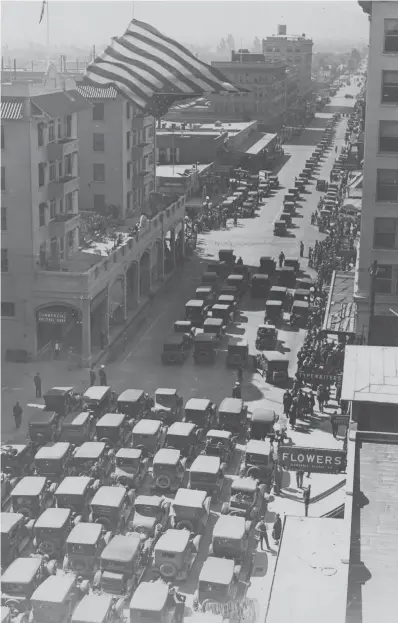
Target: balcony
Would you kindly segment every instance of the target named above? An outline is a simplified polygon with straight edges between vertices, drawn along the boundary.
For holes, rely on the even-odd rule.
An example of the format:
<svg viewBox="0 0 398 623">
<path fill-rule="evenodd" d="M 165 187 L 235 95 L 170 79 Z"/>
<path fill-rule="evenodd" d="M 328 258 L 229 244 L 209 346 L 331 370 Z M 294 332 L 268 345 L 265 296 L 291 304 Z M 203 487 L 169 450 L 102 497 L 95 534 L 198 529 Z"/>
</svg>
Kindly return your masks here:
<svg viewBox="0 0 398 623">
<path fill-rule="evenodd" d="M 52 181 L 48 183 L 47 200 L 59 199 L 69 193 L 79 189 L 79 177 L 71 175 L 68 175 L 63 177 Z"/>
<path fill-rule="evenodd" d="M 67 137 L 48 143 L 47 146 L 47 158 L 49 161 L 62 160 L 66 156 L 78 151 L 79 147 L 79 139 L 75 138 Z"/>
<path fill-rule="evenodd" d="M 149 174 L 149 171 L 150 170 L 142 168 L 144 169 L 140 169 L 138 173 L 140 175 L 138 176 L 144 177 Z"/>
<path fill-rule="evenodd" d="M 131 148 L 131 157 L 133 161 L 141 159 L 143 156 L 144 146 L 138 145 L 136 145 Z"/>
<path fill-rule="evenodd" d="M 75 229 L 79 225 L 80 221 L 80 215 L 72 212 L 65 214 L 59 214 L 53 219 L 49 223 L 49 232 L 52 237 L 63 237 L 69 232 Z"/>
</svg>

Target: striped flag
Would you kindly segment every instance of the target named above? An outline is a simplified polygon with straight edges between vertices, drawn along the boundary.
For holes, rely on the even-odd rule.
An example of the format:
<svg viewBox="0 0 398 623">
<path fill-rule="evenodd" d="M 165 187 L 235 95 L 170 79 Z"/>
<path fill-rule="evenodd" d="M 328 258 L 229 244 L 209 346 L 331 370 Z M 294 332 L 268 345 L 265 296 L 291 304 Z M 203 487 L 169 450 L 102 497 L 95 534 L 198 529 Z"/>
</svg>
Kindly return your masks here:
<svg viewBox="0 0 398 623">
<path fill-rule="evenodd" d="M 41 23 L 43 18 L 46 5 L 47 0 L 43 0 L 42 2 L 41 11 L 40 15 L 39 24 Z"/>
<path fill-rule="evenodd" d="M 205 93 L 218 93 L 223 92 L 236 93 L 245 92 L 247 90 L 231 85 L 219 71 L 196 58 L 190 51 L 175 41 L 163 35 L 150 25 L 133 19 L 123 37 L 114 37 L 110 46 L 87 67 L 85 76 L 88 82 L 97 86 L 112 86 L 129 99 L 139 108 L 156 116 L 162 116 L 175 101 L 183 99 L 191 99 Z"/>
</svg>

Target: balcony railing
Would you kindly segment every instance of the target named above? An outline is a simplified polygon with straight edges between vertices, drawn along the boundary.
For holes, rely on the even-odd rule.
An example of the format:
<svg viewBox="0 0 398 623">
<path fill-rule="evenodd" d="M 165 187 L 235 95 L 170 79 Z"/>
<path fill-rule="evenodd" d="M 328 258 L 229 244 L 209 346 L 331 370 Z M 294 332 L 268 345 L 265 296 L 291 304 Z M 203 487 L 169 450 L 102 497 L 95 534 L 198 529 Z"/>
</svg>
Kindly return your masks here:
<svg viewBox="0 0 398 623">
<path fill-rule="evenodd" d="M 49 227 L 51 237 L 62 237 L 74 229 L 79 225 L 80 221 L 80 215 L 75 213 L 70 212 L 70 213 L 56 215 L 56 217 L 49 222 Z"/>
<path fill-rule="evenodd" d="M 68 175 L 49 182 L 48 187 L 48 199 L 50 200 L 62 198 L 66 194 L 78 190 L 79 186 L 79 177 L 72 175 Z"/>
<path fill-rule="evenodd" d="M 47 159 L 50 161 L 60 160 L 69 155 L 73 153 L 78 151 L 79 147 L 79 139 L 77 138 L 66 137 L 66 138 L 59 139 L 51 142 L 47 144 Z"/>
</svg>

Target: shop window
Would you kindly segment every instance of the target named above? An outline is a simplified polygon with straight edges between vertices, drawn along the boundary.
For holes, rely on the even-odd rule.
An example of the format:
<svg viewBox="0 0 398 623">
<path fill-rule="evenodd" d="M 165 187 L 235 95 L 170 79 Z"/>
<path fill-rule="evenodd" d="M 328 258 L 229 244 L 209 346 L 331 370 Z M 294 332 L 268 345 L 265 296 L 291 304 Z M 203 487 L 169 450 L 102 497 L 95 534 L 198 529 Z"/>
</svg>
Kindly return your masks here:
<svg viewBox="0 0 398 623">
<path fill-rule="evenodd" d="M 41 227 L 46 225 L 46 209 L 47 207 L 45 203 L 41 203 L 39 206 L 39 226 Z"/>
<path fill-rule="evenodd" d="M 43 123 L 39 123 L 37 127 L 38 135 L 38 147 L 42 147 L 44 144 L 44 125 Z"/>
<path fill-rule="evenodd" d="M 377 169 L 377 189 L 376 193 L 378 201 L 393 202 L 398 202 L 398 169 Z"/>
<path fill-rule="evenodd" d="M 380 121 L 379 130 L 379 148 L 380 152 L 385 152 L 398 153 L 398 121 Z"/>
<path fill-rule="evenodd" d="M 5 301 L 1 302 L 1 316 L 4 317 L 14 317 L 15 315 L 15 303 L 11 302 L 3 302 Z"/>
<path fill-rule="evenodd" d="M 45 182 L 45 163 L 39 163 L 38 166 L 38 183 L 39 187 L 40 187 L 44 186 Z"/>
<path fill-rule="evenodd" d="M 8 272 L 9 267 L 8 254 L 8 249 L 3 248 L 2 250 L 1 248 L 1 272 Z"/>
<path fill-rule="evenodd" d="M 105 147 L 104 134 L 102 133 L 94 133 L 93 136 L 93 150 L 98 152 L 102 152 L 105 151 Z"/>
<path fill-rule="evenodd" d="M 65 195 L 65 202 L 66 212 L 68 213 L 72 213 L 73 211 L 73 193 L 71 192 Z"/>
<path fill-rule="evenodd" d="M 374 225 L 374 238 L 373 247 L 376 249 L 394 249 L 398 248 L 398 219 L 394 218 L 375 218 Z"/>
<path fill-rule="evenodd" d="M 393 103 L 398 104 L 398 71 L 382 71 L 382 103 Z"/>
<path fill-rule="evenodd" d="M 95 103 L 93 109 L 93 120 L 96 121 L 103 121 L 104 119 L 104 103 Z"/>
<path fill-rule="evenodd" d="M 93 166 L 93 177 L 94 181 L 103 182 L 105 181 L 105 164 L 101 163 L 94 163 Z"/>
<path fill-rule="evenodd" d="M 375 284 L 375 289 L 376 293 L 383 294 L 391 294 L 392 288 L 392 277 L 393 267 L 390 265 L 377 265 L 377 274 Z"/>
<path fill-rule="evenodd" d="M 384 53 L 398 53 L 398 19 L 384 19 L 384 29 L 385 33 L 384 42 Z"/>
</svg>

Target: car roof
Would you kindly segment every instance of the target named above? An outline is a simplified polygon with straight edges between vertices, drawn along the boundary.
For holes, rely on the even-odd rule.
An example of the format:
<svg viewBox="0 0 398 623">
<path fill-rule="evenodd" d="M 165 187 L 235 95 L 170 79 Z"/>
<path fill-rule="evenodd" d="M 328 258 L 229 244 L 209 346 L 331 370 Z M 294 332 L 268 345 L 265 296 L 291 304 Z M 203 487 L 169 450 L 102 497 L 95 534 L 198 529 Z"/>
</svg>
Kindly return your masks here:
<svg viewBox="0 0 398 623">
<path fill-rule="evenodd" d="M 287 292 L 287 288 L 286 287 L 278 286 L 272 286 L 270 290 L 270 293 L 277 292 Z M 292 267 L 288 267 L 286 268 L 290 268 Z M 278 270 L 277 268 L 276 270 Z M 281 270 L 283 270 L 282 268 Z"/>
<path fill-rule="evenodd" d="M 206 491 L 197 490 L 191 489 L 182 488 L 178 489 L 173 502 L 173 506 L 176 505 L 189 507 L 194 508 L 202 508 L 205 500 L 208 496 Z"/>
<path fill-rule="evenodd" d="M 196 288 L 196 292 L 205 292 L 212 291 L 212 287 L 208 285 L 202 285 Z"/>
<path fill-rule="evenodd" d="M 35 529 L 39 528 L 50 529 L 59 529 L 63 528 L 70 518 L 71 512 L 71 508 L 48 508 L 42 513 L 36 521 L 34 527 Z"/>
<path fill-rule="evenodd" d="M 294 292 L 294 296 L 298 294 L 304 296 L 309 296 L 308 290 L 306 289 L 300 288 L 296 288 Z"/>
<path fill-rule="evenodd" d="M 117 457 L 115 458 L 122 458 L 134 460 L 135 459 L 139 459 L 142 455 L 142 449 L 130 448 L 120 448 L 117 452 L 115 456 Z"/>
<path fill-rule="evenodd" d="M 65 574 L 63 575 L 51 575 L 42 582 L 34 592 L 31 598 L 32 603 L 38 602 L 63 603 L 65 599 L 74 585 L 76 580 L 74 574 Z"/>
<path fill-rule="evenodd" d="M 86 411 L 82 411 L 84 412 L 81 412 L 70 420 L 67 424 L 79 425 L 84 424 L 87 419 L 88 418 L 89 418 L 91 414 Z"/>
<path fill-rule="evenodd" d="M 96 386 L 98 385 L 89 387 L 83 395 L 83 398 L 86 398 L 94 400 L 98 400 L 105 396 L 107 392 L 111 389 L 110 386 Z"/>
<path fill-rule="evenodd" d="M 233 560 L 222 558 L 208 557 L 203 564 L 199 577 L 199 582 L 203 582 L 226 585 L 230 584 L 233 578 L 235 564 Z"/>
<path fill-rule="evenodd" d="M 240 346 L 244 347 L 248 346 L 248 343 L 246 339 L 239 337 L 229 337 L 228 342 L 228 346 Z"/>
<path fill-rule="evenodd" d="M 256 491 L 257 487 L 257 482 L 254 478 L 248 477 L 238 477 L 233 480 L 231 486 L 231 491 L 239 491 L 252 492 Z"/>
<path fill-rule="evenodd" d="M 218 429 L 212 429 L 207 432 L 206 438 L 207 437 L 215 437 L 219 438 L 228 439 L 232 437 L 232 433 L 229 431 Z"/>
<path fill-rule="evenodd" d="M 269 276 L 263 273 L 255 273 L 252 277 L 252 281 L 253 279 L 260 280 L 264 280 L 268 281 L 269 280 Z"/>
<path fill-rule="evenodd" d="M 224 398 L 219 406 L 219 413 L 231 413 L 236 414 L 240 413 L 244 405 L 243 400 L 236 398 L 232 398 L 228 397 Z"/>
<path fill-rule="evenodd" d="M 29 424 L 37 424 L 45 422 L 47 423 L 51 421 L 53 418 L 57 417 L 57 415 L 55 411 L 50 411 L 42 409 L 36 409 L 32 415 L 29 419 Z"/>
<path fill-rule="evenodd" d="M 244 277 L 243 276 L 243 275 L 235 273 L 232 273 L 228 275 L 227 280 L 242 281 Z"/>
<path fill-rule="evenodd" d="M 173 388 L 157 388 L 155 392 L 155 395 L 159 394 L 164 395 L 173 395 L 177 394 L 177 389 Z"/>
<path fill-rule="evenodd" d="M 28 446 L 28 444 L 19 444 L 9 443 L 5 443 L 1 445 L 0 450 L 1 455 L 3 458 L 3 455 L 7 455 L 7 449 L 12 450 L 14 451 L 12 456 L 16 457 L 24 451 Z"/>
<path fill-rule="evenodd" d="M 68 476 L 63 479 L 56 490 L 55 495 L 82 495 L 84 494 L 92 479 L 86 476 Z"/>
<path fill-rule="evenodd" d="M 22 478 L 12 491 L 11 494 L 13 496 L 36 496 L 40 494 L 45 486 L 46 482 L 46 478 L 42 476 L 27 476 Z"/>
<path fill-rule="evenodd" d="M 218 304 L 223 305 L 223 307 L 227 306 L 222 304 L 225 301 L 230 303 L 235 301 L 235 297 L 233 295 L 223 294 L 219 296 L 217 300 L 221 303 Z"/>
<path fill-rule="evenodd" d="M 35 456 L 35 460 L 40 459 L 55 459 L 55 460 L 63 458 L 68 451 L 70 447 L 70 443 L 66 442 L 56 442 L 51 444 L 47 444 L 38 450 Z"/>
<path fill-rule="evenodd" d="M 212 318 L 207 318 L 204 322 L 204 326 L 222 326 L 223 324 L 223 320 L 220 318 L 214 318 L 210 317 Z"/>
<path fill-rule="evenodd" d="M 188 422 L 175 422 L 168 428 L 167 435 L 189 436 L 195 428 L 195 424 Z"/>
<path fill-rule="evenodd" d="M 100 536 L 103 529 L 102 525 L 100 524 L 84 522 L 80 522 L 72 529 L 67 538 L 66 542 L 74 544 L 81 544 L 94 545 L 98 540 Z"/>
<path fill-rule="evenodd" d="M 112 595 L 104 593 L 102 594 L 91 594 L 84 596 L 82 600 L 78 604 L 73 613 L 71 620 L 75 623 L 103 623 L 104 619 L 108 612 L 114 599 Z"/>
<path fill-rule="evenodd" d="M 263 355 L 266 360 L 269 361 L 287 361 L 288 363 L 288 358 L 284 355 L 278 351 L 263 351 Z"/>
<path fill-rule="evenodd" d="M 262 329 L 262 330 L 266 329 L 267 331 L 271 331 L 271 330 L 275 331 L 276 329 L 275 325 L 267 324 L 260 324 L 259 326 L 258 324 L 258 329 Z"/>
<path fill-rule="evenodd" d="M 271 422 L 275 420 L 275 413 L 272 409 L 268 409 L 260 407 L 255 407 L 257 408 L 254 408 L 251 416 L 251 420 L 257 422 Z"/>
<path fill-rule="evenodd" d="M 62 396 L 69 392 L 74 391 L 74 387 L 53 387 L 53 388 L 47 391 L 44 395 L 45 396 L 43 397 L 52 395 L 53 396 L 58 396 L 58 395 Z"/>
<path fill-rule="evenodd" d="M 6 583 L 29 584 L 32 580 L 41 566 L 42 562 L 41 558 L 37 557 L 28 558 L 23 557 L 19 557 L 11 563 L 1 576 L 1 583 Z"/>
<path fill-rule="evenodd" d="M 157 451 L 153 459 L 153 465 L 173 465 L 173 466 L 177 464 L 179 460 L 181 455 L 180 451 L 176 449 L 166 448 L 162 448 Z"/>
<path fill-rule="evenodd" d="M 219 471 L 221 465 L 221 461 L 220 457 L 209 456 L 199 455 L 193 462 L 190 468 L 191 472 L 216 473 Z"/>
<path fill-rule="evenodd" d="M 267 300 L 265 306 L 267 307 L 269 306 L 282 307 L 283 303 L 282 301 L 278 300 Z"/>
<path fill-rule="evenodd" d="M 294 301 L 293 306 L 292 304 L 293 309 L 294 307 L 299 308 L 309 308 L 309 302 L 307 301 Z"/>
<path fill-rule="evenodd" d="M 204 398 L 190 398 L 185 405 L 185 410 L 201 411 L 207 409 L 211 403 L 210 399 Z"/>
<path fill-rule="evenodd" d="M 5 512 L 1 512 L 0 519 L 0 530 L 1 534 L 8 534 L 21 520 L 24 516 L 19 513 Z"/>
<path fill-rule="evenodd" d="M 204 343 L 214 342 L 217 336 L 213 333 L 200 333 L 195 336 L 195 343 L 205 342 Z"/>
<path fill-rule="evenodd" d="M 1 621 L 2 623 L 6 621 L 10 615 L 11 611 L 11 609 L 10 608 L 5 606 L 1 606 Z"/>
<path fill-rule="evenodd" d="M 246 522 L 245 517 L 236 516 L 228 515 L 220 515 L 217 520 L 214 526 L 213 531 L 213 538 L 218 537 L 218 538 L 233 539 L 240 539 L 244 536 L 246 528 Z"/>
<path fill-rule="evenodd" d="M 117 535 L 112 538 L 101 553 L 101 560 L 110 561 L 128 562 L 133 559 L 140 547 L 141 541 L 141 536 L 136 533 L 131 533 L 128 535 Z"/>
<path fill-rule="evenodd" d="M 255 454 L 264 455 L 269 455 L 271 447 L 269 439 L 263 440 L 258 440 L 252 439 L 247 442 L 246 448 L 246 452 Z"/>
<path fill-rule="evenodd" d="M 142 419 L 134 426 L 133 430 L 133 434 L 147 434 L 145 435 L 155 434 L 159 430 L 163 423 L 159 420 L 147 419 Z"/>
<path fill-rule="evenodd" d="M 126 493 L 126 488 L 119 486 L 101 486 L 96 493 L 91 502 L 91 506 L 95 505 L 109 507 L 118 507 L 123 499 Z"/>
<path fill-rule="evenodd" d="M 192 325 L 191 321 L 187 320 L 178 320 L 174 322 L 174 326 L 192 327 Z"/>
<path fill-rule="evenodd" d="M 123 423 L 126 418 L 126 415 L 122 413 L 105 413 L 96 423 L 96 427 L 119 427 Z"/>
<path fill-rule="evenodd" d="M 162 535 L 157 542 L 154 549 L 156 553 L 156 551 L 164 551 L 171 552 L 180 553 L 184 552 L 187 546 L 190 539 L 190 532 L 187 530 L 171 529 L 167 529 Z"/>
<path fill-rule="evenodd" d="M 143 495 L 139 495 L 135 500 L 135 505 L 143 505 L 148 506 L 159 507 L 161 506 L 163 502 L 163 498 L 161 496 Z"/>
<path fill-rule="evenodd" d="M 135 591 L 130 602 L 130 609 L 144 611 L 152 611 L 161 612 L 164 610 L 169 594 L 169 589 L 167 584 L 162 581 L 156 581 L 154 582 L 141 582 Z"/>
<path fill-rule="evenodd" d="M 106 447 L 106 444 L 103 442 L 98 442 L 88 441 L 90 442 L 85 442 L 74 451 L 74 457 L 79 458 L 95 459 L 101 455 Z"/>
<path fill-rule="evenodd" d="M 145 392 L 143 391 L 145 390 L 137 389 L 125 389 L 119 396 L 117 401 L 120 402 L 135 402 L 141 399 L 141 398 Z"/>
<path fill-rule="evenodd" d="M 205 304 L 204 301 L 196 299 L 191 299 L 186 303 L 185 307 L 204 307 Z"/>
</svg>

